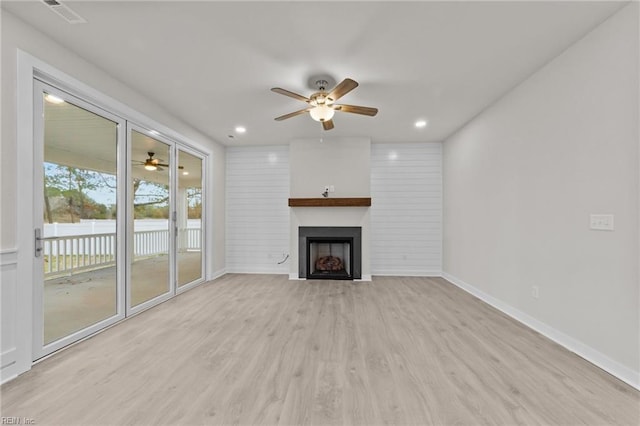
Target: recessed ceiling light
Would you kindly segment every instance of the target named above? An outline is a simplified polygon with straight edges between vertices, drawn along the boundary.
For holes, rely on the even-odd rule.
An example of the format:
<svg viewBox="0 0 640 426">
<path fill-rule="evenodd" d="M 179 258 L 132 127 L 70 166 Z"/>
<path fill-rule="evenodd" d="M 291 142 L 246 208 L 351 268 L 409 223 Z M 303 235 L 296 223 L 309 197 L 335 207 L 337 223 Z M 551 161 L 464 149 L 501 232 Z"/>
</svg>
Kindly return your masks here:
<svg viewBox="0 0 640 426">
<path fill-rule="evenodd" d="M 246 128 L 242 126 L 237 126 L 235 129 L 235 130 L 237 133 L 241 133 L 241 134 L 246 132 Z"/>
<path fill-rule="evenodd" d="M 45 97 L 45 100 L 51 103 L 56 104 L 61 104 L 65 102 L 64 100 L 56 96 L 49 94 L 48 93 Z"/>
<path fill-rule="evenodd" d="M 415 127 L 418 128 L 423 128 L 427 126 L 428 122 L 425 120 L 419 120 L 415 122 Z"/>
<path fill-rule="evenodd" d="M 184 171 L 183 170 L 182 175 L 189 175 L 189 172 L 188 171 Z"/>
</svg>

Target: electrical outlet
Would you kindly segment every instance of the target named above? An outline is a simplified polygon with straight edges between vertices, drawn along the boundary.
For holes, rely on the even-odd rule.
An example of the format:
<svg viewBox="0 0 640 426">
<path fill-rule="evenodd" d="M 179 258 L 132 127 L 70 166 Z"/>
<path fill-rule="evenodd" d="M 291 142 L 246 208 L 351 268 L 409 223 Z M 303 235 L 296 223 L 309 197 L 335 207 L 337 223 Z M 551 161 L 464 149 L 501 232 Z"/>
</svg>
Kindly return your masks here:
<svg viewBox="0 0 640 426">
<path fill-rule="evenodd" d="M 590 229 L 595 230 L 603 230 L 614 231 L 614 215 L 610 214 L 590 214 Z"/>
<path fill-rule="evenodd" d="M 531 290 L 531 294 L 533 298 L 538 299 L 539 297 L 539 287 L 537 286 L 532 286 Z"/>
<path fill-rule="evenodd" d="M 327 184 L 324 188 L 324 192 L 328 193 L 329 191 L 330 193 L 330 186 L 328 185 Z"/>
</svg>

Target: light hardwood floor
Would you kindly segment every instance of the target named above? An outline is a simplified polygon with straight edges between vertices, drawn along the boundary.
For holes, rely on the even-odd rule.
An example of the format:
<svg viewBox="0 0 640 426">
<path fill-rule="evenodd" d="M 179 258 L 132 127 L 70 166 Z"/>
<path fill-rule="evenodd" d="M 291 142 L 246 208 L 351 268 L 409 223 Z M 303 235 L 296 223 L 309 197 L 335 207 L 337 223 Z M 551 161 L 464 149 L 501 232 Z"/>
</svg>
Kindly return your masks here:
<svg viewBox="0 0 640 426">
<path fill-rule="evenodd" d="M 361 424 L 581 424 L 600 425 L 640 423 L 640 393 L 587 362 L 441 279 L 375 277 L 373 282 L 327 281 L 291 281 L 280 275 L 228 275 L 186 293 L 41 362 L 30 371 L 2 387 L 2 416 L 29 417 L 38 425 L 159 424 Z"/>
</svg>

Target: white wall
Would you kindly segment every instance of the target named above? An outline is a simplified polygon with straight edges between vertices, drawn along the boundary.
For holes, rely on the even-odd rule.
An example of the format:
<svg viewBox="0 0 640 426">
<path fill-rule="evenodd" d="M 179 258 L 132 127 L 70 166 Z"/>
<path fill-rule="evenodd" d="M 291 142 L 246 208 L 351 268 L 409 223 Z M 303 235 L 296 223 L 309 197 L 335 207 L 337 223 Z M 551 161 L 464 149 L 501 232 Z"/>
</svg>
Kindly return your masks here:
<svg viewBox="0 0 640 426">
<path fill-rule="evenodd" d="M 440 276 L 442 268 L 442 143 L 411 143 L 397 144 L 371 144 L 371 194 L 372 198 L 371 219 L 371 270 L 373 275 L 391 275 Z"/>
<path fill-rule="evenodd" d="M 627 6 L 473 120 L 444 143 L 444 269 L 448 278 L 490 301 L 630 383 L 640 384 L 639 375 L 640 355 L 638 250 L 639 220 L 638 106 L 639 84 L 638 7 L 636 3 Z M 615 232 L 595 231 L 589 229 L 590 213 L 615 214 Z M 539 286 L 539 299 L 532 297 L 532 286 Z"/>
<path fill-rule="evenodd" d="M 369 138 L 325 138 L 322 142 L 318 139 L 292 141 L 290 145 L 291 198 L 319 198 L 327 185 L 333 185 L 336 189 L 328 197 L 371 197 L 371 185 L 371 144 Z M 362 280 L 370 280 L 371 275 L 370 256 L 370 207 L 295 207 L 290 209 L 290 247 L 291 257 L 288 269 L 292 278 L 298 278 L 298 227 L 303 226 L 357 226 L 362 228 Z"/>
<path fill-rule="evenodd" d="M 331 185 L 335 186 L 335 192 L 328 195 L 332 197 L 370 197 L 370 140 L 366 138 L 325 138 L 321 143 L 319 139 L 301 140 L 295 140 L 291 142 L 291 198 L 320 197 L 326 185 Z"/>
<path fill-rule="evenodd" d="M 218 180 L 221 172 L 224 177 L 224 148 L 171 115 L 161 107 L 151 102 L 131 88 L 124 85 L 74 53 L 59 45 L 30 26 L 3 10 L 1 14 L 1 117 L 2 121 L 0 155 L 1 164 L 0 173 L 0 252 L 2 256 L 2 272 L 0 276 L 1 317 L 3 337 L 1 351 L 5 355 L 15 343 L 15 351 L 11 352 L 17 362 L 2 369 L 1 381 L 31 368 L 31 302 L 30 289 L 33 283 L 24 281 L 24 276 L 13 271 L 25 267 L 26 262 L 20 260 L 30 257 L 30 244 L 25 244 L 31 234 L 31 229 L 20 231 L 22 224 L 26 223 L 24 211 L 18 213 L 18 207 L 31 197 L 30 191 L 19 192 L 20 179 L 16 179 L 31 165 L 18 163 L 18 101 L 25 102 L 18 94 L 18 59 L 18 49 L 25 52 L 87 86 L 111 98 L 177 134 L 197 148 L 209 154 L 207 175 L 209 179 L 209 223 L 207 229 L 208 249 L 214 251 L 207 261 L 209 275 L 224 268 L 224 230 L 224 181 Z M 15 311 L 7 307 L 8 301 L 15 297 L 17 302 Z M 16 336 L 12 344 L 4 336 Z M 19 141 L 23 149 L 29 138 Z M 2 365 L 6 364 L 4 355 Z"/>
<path fill-rule="evenodd" d="M 277 265 L 289 251 L 289 148 L 285 146 L 270 146 L 266 147 L 227 147 L 226 158 L 226 271 L 244 273 L 288 273 L 288 262 Z"/>
</svg>

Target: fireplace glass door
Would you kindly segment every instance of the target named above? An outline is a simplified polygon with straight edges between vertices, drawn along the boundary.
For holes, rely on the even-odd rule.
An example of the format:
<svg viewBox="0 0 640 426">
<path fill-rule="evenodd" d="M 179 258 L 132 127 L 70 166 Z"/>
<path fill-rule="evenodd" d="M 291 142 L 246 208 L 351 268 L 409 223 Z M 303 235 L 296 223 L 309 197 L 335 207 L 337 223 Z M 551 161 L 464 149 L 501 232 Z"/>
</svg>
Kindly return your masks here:
<svg viewBox="0 0 640 426">
<path fill-rule="evenodd" d="M 353 257 L 353 238 L 332 238 L 308 238 L 307 243 L 308 274 L 307 278 L 314 279 L 353 279 L 351 260 Z"/>
</svg>

